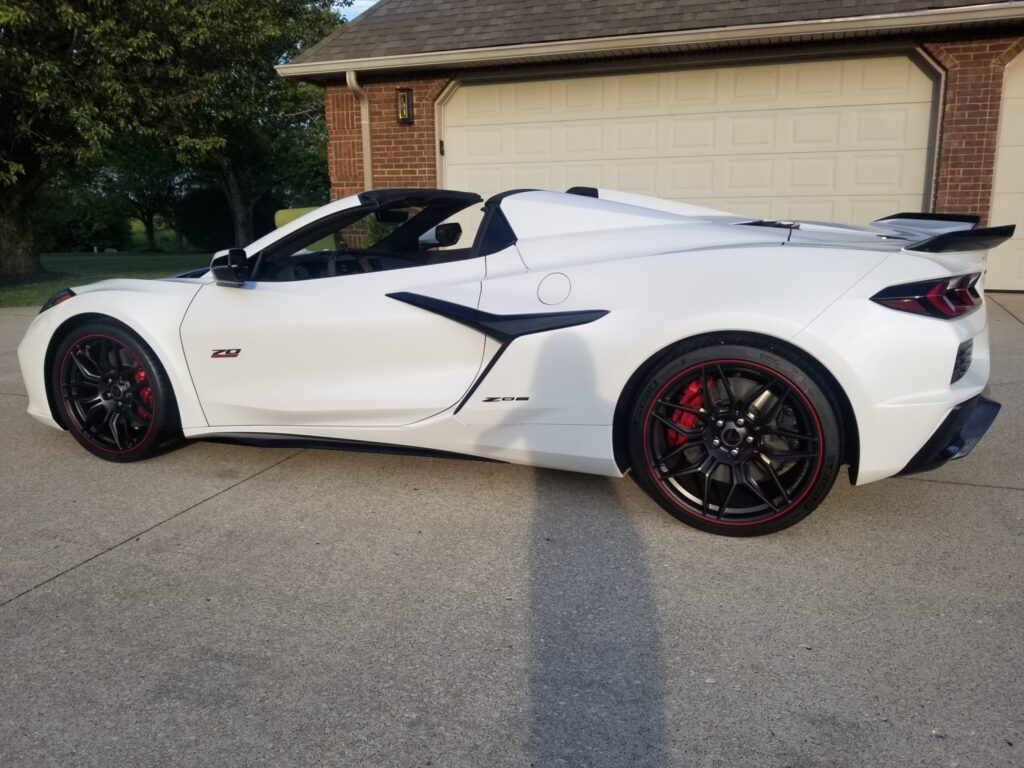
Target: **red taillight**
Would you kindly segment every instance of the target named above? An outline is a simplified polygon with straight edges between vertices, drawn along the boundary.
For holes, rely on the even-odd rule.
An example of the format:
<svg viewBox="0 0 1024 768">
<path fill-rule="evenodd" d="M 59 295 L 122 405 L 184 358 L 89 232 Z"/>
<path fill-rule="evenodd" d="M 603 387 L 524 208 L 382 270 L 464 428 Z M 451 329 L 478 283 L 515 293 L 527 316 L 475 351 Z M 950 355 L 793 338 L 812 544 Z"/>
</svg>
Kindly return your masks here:
<svg viewBox="0 0 1024 768">
<path fill-rule="evenodd" d="M 976 273 L 892 286 L 881 291 L 873 296 L 872 300 L 884 306 L 897 310 L 947 319 L 958 318 L 968 314 L 981 306 L 982 300 L 976 286 L 982 274 Z"/>
</svg>

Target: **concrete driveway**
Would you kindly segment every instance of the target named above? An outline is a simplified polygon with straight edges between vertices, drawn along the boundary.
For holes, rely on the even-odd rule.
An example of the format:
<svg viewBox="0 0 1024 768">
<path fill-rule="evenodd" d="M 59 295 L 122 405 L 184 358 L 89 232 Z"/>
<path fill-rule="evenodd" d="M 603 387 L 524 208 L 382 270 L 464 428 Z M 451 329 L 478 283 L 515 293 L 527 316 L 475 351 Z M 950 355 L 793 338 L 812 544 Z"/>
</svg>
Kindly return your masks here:
<svg viewBox="0 0 1024 768">
<path fill-rule="evenodd" d="M 147 463 L 119 466 L 93 459 L 69 437 L 30 421 L 13 350 L 35 309 L 0 311 L 0 761 L 1 766 L 780 766 L 1019 766 L 1024 764 L 1024 471 L 1024 295 L 995 294 L 989 304 L 995 351 L 991 396 L 1005 404 L 1000 419 L 972 456 L 929 475 L 852 488 L 841 480 L 824 506 L 795 528 L 755 541 L 716 538 L 674 522 L 629 482 L 489 463 L 197 443 Z"/>
</svg>

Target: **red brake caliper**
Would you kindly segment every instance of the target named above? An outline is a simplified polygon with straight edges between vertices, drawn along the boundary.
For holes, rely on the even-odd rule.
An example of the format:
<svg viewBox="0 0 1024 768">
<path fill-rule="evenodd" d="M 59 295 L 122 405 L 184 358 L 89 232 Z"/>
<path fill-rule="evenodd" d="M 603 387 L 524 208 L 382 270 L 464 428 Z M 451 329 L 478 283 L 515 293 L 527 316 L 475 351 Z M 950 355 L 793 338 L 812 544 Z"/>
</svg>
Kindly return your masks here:
<svg viewBox="0 0 1024 768">
<path fill-rule="evenodd" d="M 703 406 L 703 398 L 699 381 L 692 381 L 685 389 L 679 401 L 681 405 L 698 410 Z M 672 413 L 671 420 L 685 429 L 692 429 L 696 424 L 698 416 L 692 413 L 677 410 Z M 669 447 L 675 448 L 687 442 L 687 437 L 671 429 L 666 429 L 666 437 Z"/>
<path fill-rule="evenodd" d="M 148 383 L 145 370 L 139 368 L 134 372 L 133 377 L 135 384 L 140 385 L 139 394 L 139 398 L 145 407 L 140 406 L 135 409 L 138 417 L 149 420 L 152 410 L 152 390 Z"/>
</svg>

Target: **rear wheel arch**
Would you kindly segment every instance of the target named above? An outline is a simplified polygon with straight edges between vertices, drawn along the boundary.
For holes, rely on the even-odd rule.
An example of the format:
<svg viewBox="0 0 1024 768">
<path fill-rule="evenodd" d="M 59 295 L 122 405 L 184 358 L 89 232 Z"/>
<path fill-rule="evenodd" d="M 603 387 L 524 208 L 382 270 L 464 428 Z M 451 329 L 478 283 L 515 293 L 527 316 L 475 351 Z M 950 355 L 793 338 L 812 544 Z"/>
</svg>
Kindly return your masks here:
<svg viewBox="0 0 1024 768">
<path fill-rule="evenodd" d="M 614 458 L 620 471 L 625 472 L 630 469 L 631 463 L 628 446 L 630 413 L 634 400 L 648 375 L 662 365 L 664 361 L 687 350 L 702 347 L 732 344 L 744 344 L 762 347 L 768 350 L 779 349 L 795 356 L 816 373 L 827 387 L 836 401 L 844 439 L 842 462 L 848 464 L 851 483 L 855 482 L 859 463 L 859 434 L 856 418 L 850 400 L 838 380 L 823 364 L 807 351 L 791 343 L 775 337 L 748 331 L 715 331 L 679 340 L 661 349 L 652 355 L 634 371 L 621 392 L 615 408 L 613 423 L 613 442 Z"/>
</svg>

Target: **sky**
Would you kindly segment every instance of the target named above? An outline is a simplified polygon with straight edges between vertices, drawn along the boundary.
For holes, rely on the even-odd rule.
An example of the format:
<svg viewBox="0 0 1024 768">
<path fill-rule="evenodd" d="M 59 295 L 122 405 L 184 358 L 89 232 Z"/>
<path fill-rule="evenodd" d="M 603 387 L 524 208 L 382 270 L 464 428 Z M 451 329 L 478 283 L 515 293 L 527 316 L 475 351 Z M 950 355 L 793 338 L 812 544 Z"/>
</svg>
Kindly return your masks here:
<svg viewBox="0 0 1024 768">
<path fill-rule="evenodd" d="M 351 6 L 343 9 L 343 14 L 347 19 L 351 20 L 376 3 L 378 0 L 354 0 Z"/>
</svg>

